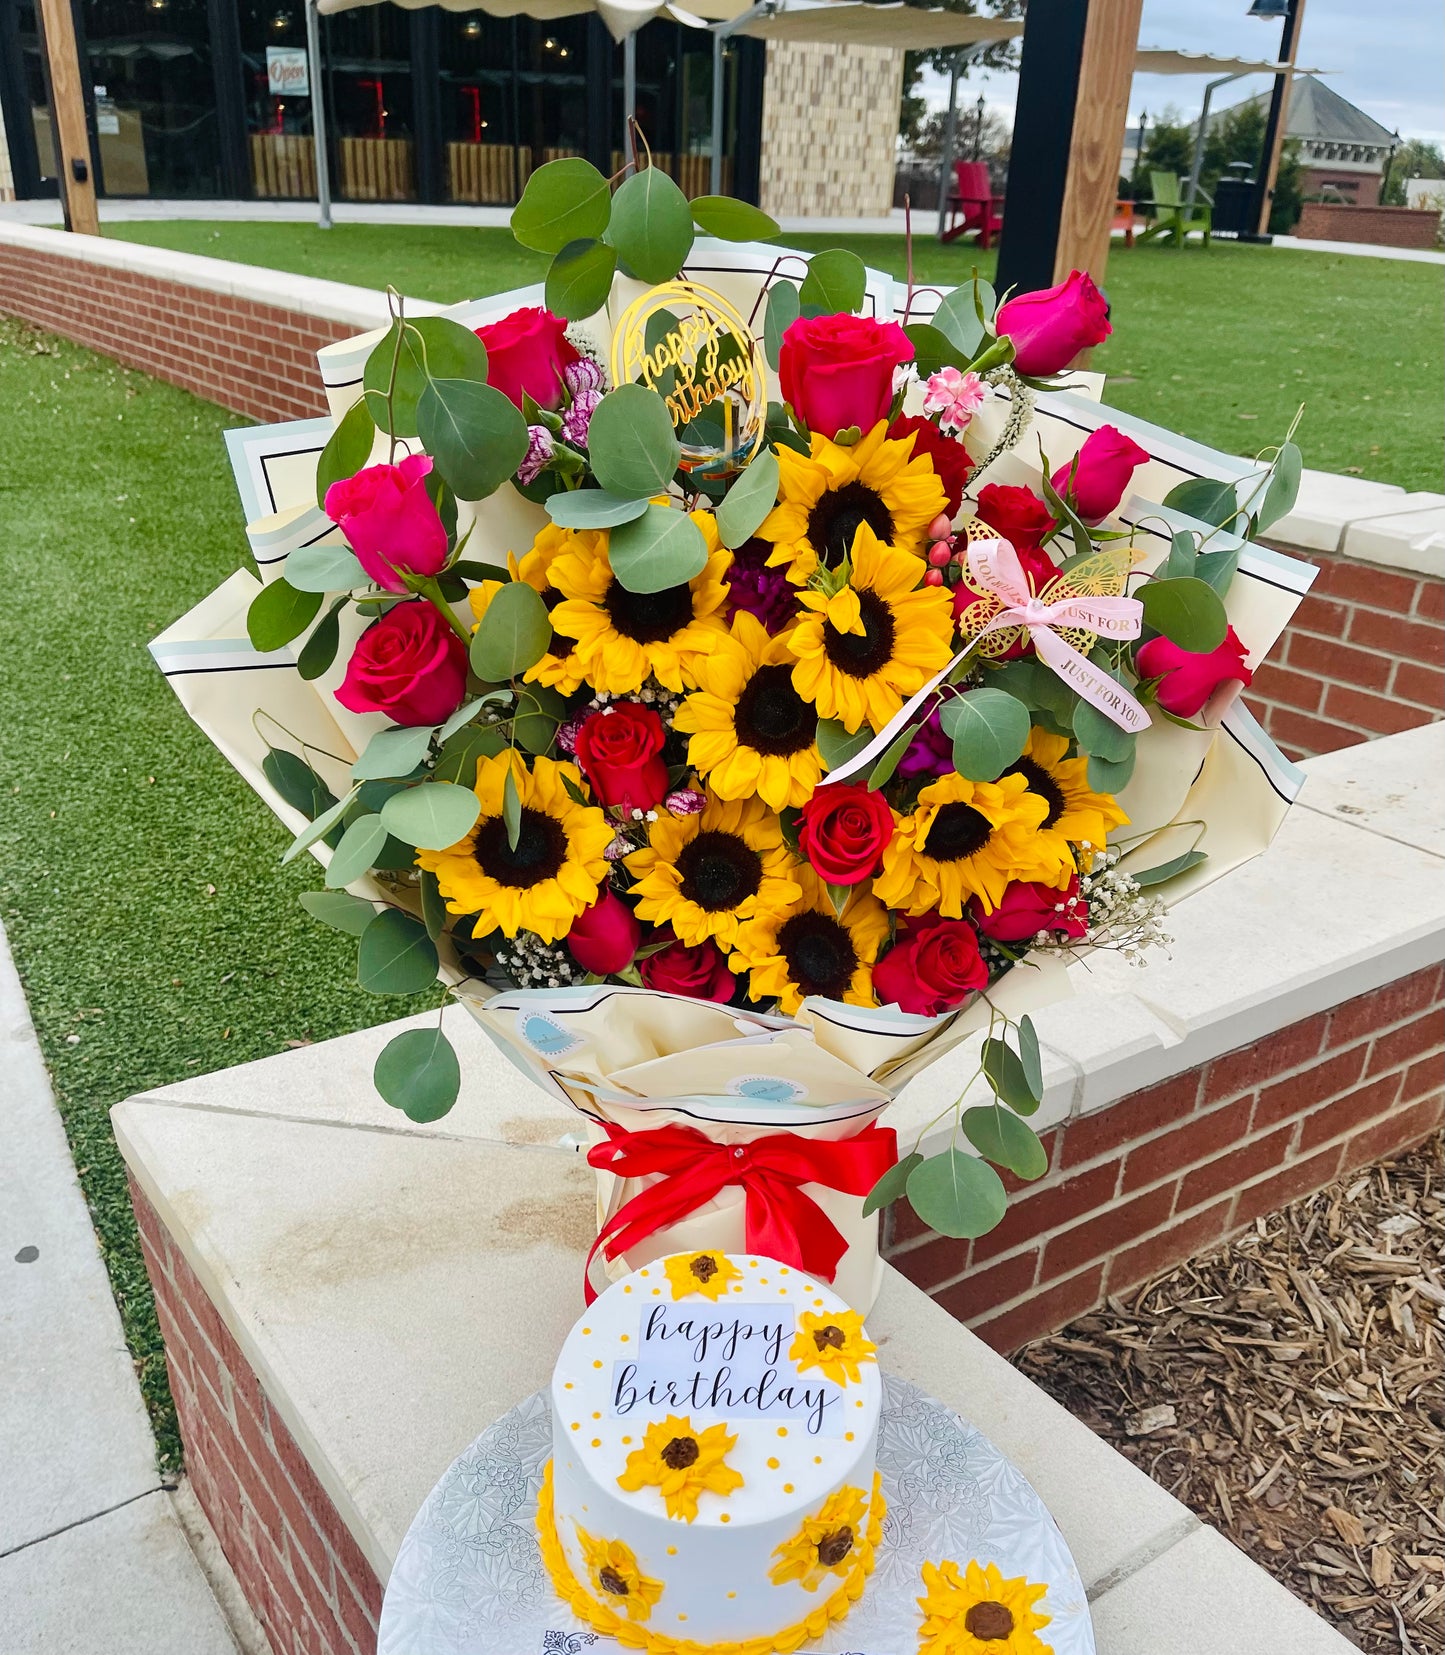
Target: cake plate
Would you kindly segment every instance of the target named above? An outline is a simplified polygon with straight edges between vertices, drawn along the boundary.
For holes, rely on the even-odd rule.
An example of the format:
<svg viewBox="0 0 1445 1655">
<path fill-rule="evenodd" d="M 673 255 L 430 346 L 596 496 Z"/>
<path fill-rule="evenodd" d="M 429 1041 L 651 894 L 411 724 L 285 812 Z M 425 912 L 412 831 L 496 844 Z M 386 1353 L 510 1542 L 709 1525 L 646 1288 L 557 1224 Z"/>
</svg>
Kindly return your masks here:
<svg viewBox="0 0 1445 1655">
<path fill-rule="evenodd" d="M 1049 1586 L 1038 1607 L 1053 1617 L 1038 1635 L 1057 1655 L 1095 1655 L 1083 1584 L 1063 1537 L 1028 1481 L 976 1428 L 911 1385 L 885 1374 L 877 1459 L 888 1510 L 875 1568 L 861 1601 L 809 1651 L 875 1655 L 916 1655 L 923 1561 L 995 1562 L 1006 1579 L 1022 1575 Z M 456 1459 L 429 1495 L 403 1541 L 385 1594 L 377 1655 L 611 1655 L 623 1646 L 588 1629 L 556 1598 L 540 1558 L 533 1522 L 543 1468 L 553 1446 L 549 1393 L 541 1390 L 511 1409 Z"/>
</svg>

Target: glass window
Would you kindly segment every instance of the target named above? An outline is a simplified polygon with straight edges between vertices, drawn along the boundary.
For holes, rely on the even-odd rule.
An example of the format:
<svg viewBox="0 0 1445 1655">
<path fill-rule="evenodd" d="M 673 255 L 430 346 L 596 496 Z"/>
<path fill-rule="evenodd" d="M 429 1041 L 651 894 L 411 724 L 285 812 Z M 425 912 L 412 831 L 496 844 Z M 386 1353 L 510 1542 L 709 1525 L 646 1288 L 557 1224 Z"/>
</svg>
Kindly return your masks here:
<svg viewBox="0 0 1445 1655">
<path fill-rule="evenodd" d="M 530 171 L 549 160 L 586 153 L 587 105 L 587 50 L 588 18 L 584 15 L 544 22 L 517 17 L 517 83 L 519 170 L 522 185 Z"/>
<path fill-rule="evenodd" d="M 481 11 L 462 13 L 440 12 L 440 113 L 449 199 L 460 202 L 511 204 L 520 194 L 517 143 L 518 102 L 514 75 L 518 31 L 517 20 L 492 17 Z"/>
<path fill-rule="evenodd" d="M 33 165 L 34 179 L 44 194 L 57 194 L 55 154 L 34 0 L 20 0 L 11 17 L 4 20 L 11 32 L 0 38 L 0 51 L 11 49 L 16 53 L 18 84 L 29 123 L 29 133 L 9 132 L 11 159 L 18 185 Z M 34 157 L 27 152 L 33 143 Z"/>
<path fill-rule="evenodd" d="M 654 164 L 668 171 L 689 198 L 710 193 L 713 58 L 711 37 L 704 31 L 667 21 L 654 21 L 637 32 L 636 116 Z M 723 194 L 731 188 L 733 138 L 736 121 L 737 53 L 732 46 L 724 46 L 725 77 Z M 622 139 L 624 84 L 621 49 L 614 53 L 613 82 L 613 120 L 618 146 Z M 623 150 L 617 146 L 612 154 L 614 172 L 623 166 Z"/>
<path fill-rule="evenodd" d="M 327 68 L 328 119 L 331 126 L 337 196 L 354 200 L 412 200 L 416 193 L 409 12 L 389 4 L 378 3 L 323 18 L 323 47 Z"/>
<path fill-rule="evenodd" d="M 248 151 L 254 193 L 261 198 L 314 198 L 316 193 L 311 101 L 303 0 L 238 0 L 238 25 L 242 56 L 243 97 Z"/>
</svg>

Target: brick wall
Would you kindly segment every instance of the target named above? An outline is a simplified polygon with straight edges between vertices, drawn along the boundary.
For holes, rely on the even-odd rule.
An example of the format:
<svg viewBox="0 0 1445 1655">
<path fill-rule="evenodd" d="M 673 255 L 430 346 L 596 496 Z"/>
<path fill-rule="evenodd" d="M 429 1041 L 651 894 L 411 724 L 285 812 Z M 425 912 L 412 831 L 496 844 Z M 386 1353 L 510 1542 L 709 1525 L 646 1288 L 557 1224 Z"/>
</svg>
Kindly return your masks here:
<svg viewBox="0 0 1445 1655">
<path fill-rule="evenodd" d="M 1347 1172 L 1407 1147 L 1437 1129 L 1445 1115 L 1445 979 L 1437 965 L 1304 1021 L 1047 1133 L 1051 1170 L 1030 1186 L 1010 1179 L 1010 1208 L 999 1227 L 971 1243 L 935 1235 L 903 1204 L 891 1212 L 888 1255 L 894 1266 L 1003 1352 L 1056 1329 L 1115 1294 L 1219 1244 L 1231 1234 Z"/>
<path fill-rule="evenodd" d="M 211 401 L 264 422 L 310 417 L 327 412 L 315 356 L 319 347 L 357 334 L 359 327 L 135 272 L 0 243 L 0 309 L 164 379 Z"/>
<path fill-rule="evenodd" d="M 1445 581 L 1310 552 L 1320 572 L 1282 638 L 1258 672 L 1245 700 L 1276 742 L 1292 757 L 1312 756 L 1442 719 L 1445 707 Z"/>
<path fill-rule="evenodd" d="M 1292 234 L 1300 238 L 1351 242 L 1418 249 L 1432 249 L 1439 243 L 1440 215 L 1430 210 L 1344 203 L 1306 202 Z"/>
</svg>

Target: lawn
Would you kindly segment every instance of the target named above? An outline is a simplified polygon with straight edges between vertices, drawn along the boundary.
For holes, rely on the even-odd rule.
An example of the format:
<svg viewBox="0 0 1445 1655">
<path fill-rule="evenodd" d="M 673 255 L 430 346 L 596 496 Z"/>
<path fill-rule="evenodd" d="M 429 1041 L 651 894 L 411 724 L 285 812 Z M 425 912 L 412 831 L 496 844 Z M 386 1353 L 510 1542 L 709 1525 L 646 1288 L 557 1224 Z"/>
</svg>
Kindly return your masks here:
<svg viewBox="0 0 1445 1655">
<path fill-rule="evenodd" d="M 1107 400 L 1120 408 L 1232 453 L 1250 454 L 1281 437 L 1301 402 L 1306 406 L 1299 437 L 1309 465 L 1424 490 L 1442 488 L 1441 380 L 1445 373 L 1445 283 L 1439 266 L 1217 243 L 1210 248 L 1115 247 L 1107 276 L 1116 332 L 1093 363 L 1112 377 Z M 517 246 L 506 229 L 343 224 L 325 233 L 308 224 L 163 221 L 107 226 L 106 234 L 368 286 L 394 284 L 406 293 L 443 302 L 473 297 L 540 278 L 546 260 Z M 990 275 L 994 256 L 922 238 L 915 247 L 915 276 L 922 282 L 956 283 L 977 266 Z M 804 250 L 846 243 L 875 267 L 904 275 L 904 246 L 900 237 L 789 235 L 783 240 Z"/>
</svg>

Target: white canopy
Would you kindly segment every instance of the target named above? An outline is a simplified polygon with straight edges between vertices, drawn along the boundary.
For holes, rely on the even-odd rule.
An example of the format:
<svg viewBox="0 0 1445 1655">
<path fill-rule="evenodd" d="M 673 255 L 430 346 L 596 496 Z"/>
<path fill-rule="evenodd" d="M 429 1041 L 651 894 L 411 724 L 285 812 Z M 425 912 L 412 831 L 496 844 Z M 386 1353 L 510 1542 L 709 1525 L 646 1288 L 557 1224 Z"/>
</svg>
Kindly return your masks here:
<svg viewBox="0 0 1445 1655">
<path fill-rule="evenodd" d="M 597 11 L 615 40 L 622 40 L 659 15 L 665 15 L 685 24 L 702 27 L 708 21 L 727 21 L 747 11 L 747 0 L 699 0 L 685 9 L 664 0 L 390 0 L 405 9 L 419 9 L 438 2 L 444 9 L 458 12 L 481 11 L 495 17 L 526 16 L 543 22 Z M 325 15 L 382 2 L 378 0 L 316 0 L 317 9 Z"/>
</svg>

